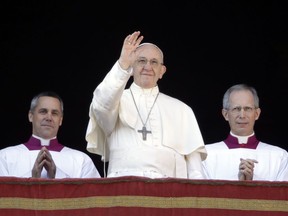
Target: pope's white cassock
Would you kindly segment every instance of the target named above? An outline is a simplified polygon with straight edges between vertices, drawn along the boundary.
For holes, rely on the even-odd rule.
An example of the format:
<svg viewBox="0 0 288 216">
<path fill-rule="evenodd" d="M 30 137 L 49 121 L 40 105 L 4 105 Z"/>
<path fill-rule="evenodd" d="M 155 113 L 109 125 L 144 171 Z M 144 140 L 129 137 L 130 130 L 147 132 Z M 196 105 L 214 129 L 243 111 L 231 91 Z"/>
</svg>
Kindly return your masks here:
<svg viewBox="0 0 288 216">
<path fill-rule="evenodd" d="M 142 89 L 134 83 L 131 84 L 130 89 L 125 89 L 126 84 L 131 76 L 132 70 L 128 71 L 122 70 L 117 61 L 110 71 L 94 92 L 89 114 L 90 118 L 86 134 L 87 146 L 88 151 L 102 156 L 102 160 L 109 161 L 108 172 L 107 177 L 128 176 L 141 176 L 153 178 L 171 177 L 186 178 L 203 178 L 203 173 L 201 165 L 206 156 L 206 152 L 204 142 L 197 122 L 192 109 L 181 101 L 159 92 L 158 86 L 151 89 Z M 140 130 L 144 127 L 150 132 L 146 134 L 146 141 Z"/>
<path fill-rule="evenodd" d="M 254 159 L 258 161 L 258 163 L 255 163 L 254 171 L 253 180 L 278 181 L 288 181 L 288 158 L 287 151 L 277 146 L 275 146 L 257 140 L 254 133 L 251 137 L 243 137 L 245 141 L 238 141 L 238 138 L 229 134 L 226 140 L 219 142 L 211 144 L 206 144 L 207 153 L 208 153 L 207 159 L 203 163 L 205 172 L 208 179 L 237 180 L 238 180 L 238 174 L 239 170 L 240 158 L 247 159 Z M 238 144 L 240 143 L 246 143 L 244 144 Z"/>
<path fill-rule="evenodd" d="M 89 156 L 82 152 L 68 147 L 66 147 L 59 143 L 57 139 L 47 140 L 39 139 L 32 135 L 27 143 L 17 145 L 4 148 L 0 152 L 0 176 L 28 177 L 32 177 L 32 171 L 35 161 L 40 150 L 43 145 L 49 150 L 52 157 L 56 166 L 56 174 L 55 178 L 94 178 L 101 177 L 92 160 Z M 41 178 L 47 178 L 47 171 L 43 168 L 41 175 Z"/>
</svg>

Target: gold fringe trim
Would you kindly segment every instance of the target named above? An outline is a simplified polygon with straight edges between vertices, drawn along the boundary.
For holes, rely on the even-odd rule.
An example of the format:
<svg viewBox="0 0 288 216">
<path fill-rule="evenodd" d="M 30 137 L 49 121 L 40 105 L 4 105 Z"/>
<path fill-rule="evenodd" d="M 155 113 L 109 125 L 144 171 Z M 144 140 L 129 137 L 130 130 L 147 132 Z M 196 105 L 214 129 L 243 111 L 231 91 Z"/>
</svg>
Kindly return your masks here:
<svg viewBox="0 0 288 216">
<path fill-rule="evenodd" d="M 94 197 L 72 198 L 50 199 L 17 198 L 0 198 L 0 209 L 16 209 L 39 210 L 56 210 L 75 209 L 98 208 L 121 207 L 133 207 L 156 208 L 190 208 L 211 209 L 252 211 L 265 211 L 288 212 L 288 201 L 282 200 L 272 200 L 250 199 L 215 198 L 199 197 L 162 197 L 140 196 L 92 196 Z"/>
</svg>

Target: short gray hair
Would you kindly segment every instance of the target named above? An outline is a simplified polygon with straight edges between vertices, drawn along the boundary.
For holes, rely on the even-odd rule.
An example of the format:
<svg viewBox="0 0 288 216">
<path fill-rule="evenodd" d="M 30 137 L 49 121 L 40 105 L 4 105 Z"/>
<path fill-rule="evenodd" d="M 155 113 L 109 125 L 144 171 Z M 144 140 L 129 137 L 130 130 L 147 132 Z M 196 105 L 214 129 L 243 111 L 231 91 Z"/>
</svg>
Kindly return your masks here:
<svg viewBox="0 0 288 216">
<path fill-rule="evenodd" d="M 236 84 L 229 88 L 225 93 L 223 97 L 223 109 L 228 109 L 230 108 L 229 99 L 232 92 L 246 90 L 251 92 L 253 96 L 254 100 L 254 104 L 255 108 L 259 108 L 259 98 L 257 92 L 255 88 L 246 84 Z"/>
<path fill-rule="evenodd" d="M 34 112 L 35 109 L 38 103 L 39 98 L 42 97 L 46 96 L 55 98 L 59 100 L 61 108 L 62 114 L 63 116 L 64 110 L 64 104 L 62 98 L 56 93 L 52 91 L 44 91 L 46 92 L 42 92 L 33 97 L 33 99 L 31 101 L 30 108 L 30 112 Z"/>
</svg>

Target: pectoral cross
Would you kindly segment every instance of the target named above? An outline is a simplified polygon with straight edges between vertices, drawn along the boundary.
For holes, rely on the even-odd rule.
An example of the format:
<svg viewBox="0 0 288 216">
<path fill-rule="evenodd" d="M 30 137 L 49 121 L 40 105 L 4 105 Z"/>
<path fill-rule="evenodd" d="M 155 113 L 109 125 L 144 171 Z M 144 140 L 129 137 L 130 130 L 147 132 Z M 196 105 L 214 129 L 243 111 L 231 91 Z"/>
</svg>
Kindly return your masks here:
<svg viewBox="0 0 288 216">
<path fill-rule="evenodd" d="M 143 125 L 142 130 L 138 130 L 139 133 L 142 133 L 142 139 L 145 140 L 146 140 L 147 136 L 147 133 L 151 133 L 151 131 L 147 130 L 145 126 L 144 127 Z"/>
</svg>

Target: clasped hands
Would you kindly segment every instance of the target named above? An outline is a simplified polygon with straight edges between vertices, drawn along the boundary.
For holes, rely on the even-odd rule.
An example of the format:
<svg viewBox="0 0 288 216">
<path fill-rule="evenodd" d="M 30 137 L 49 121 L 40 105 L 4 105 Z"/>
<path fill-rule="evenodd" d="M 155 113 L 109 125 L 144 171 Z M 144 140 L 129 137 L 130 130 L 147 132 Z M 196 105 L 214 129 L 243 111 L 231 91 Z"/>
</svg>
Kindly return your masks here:
<svg viewBox="0 0 288 216">
<path fill-rule="evenodd" d="M 41 173 L 43 169 L 44 168 L 47 172 L 48 179 L 49 178 L 54 179 L 56 174 L 56 166 L 53 160 L 52 156 L 49 151 L 46 147 L 42 147 L 35 161 L 32 171 L 32 177 L 36 178 L 40 178 L 41 177 Z"/>
<path fill-rule="evenodd" d="M 239 180 L 253 180 L 254 168 L 254 164 L 257 163 L 258 163 L 258 161 L 254 159 L 246 159 L 240 158 L 239 170 L 238 177 Z"/>
</svg>

